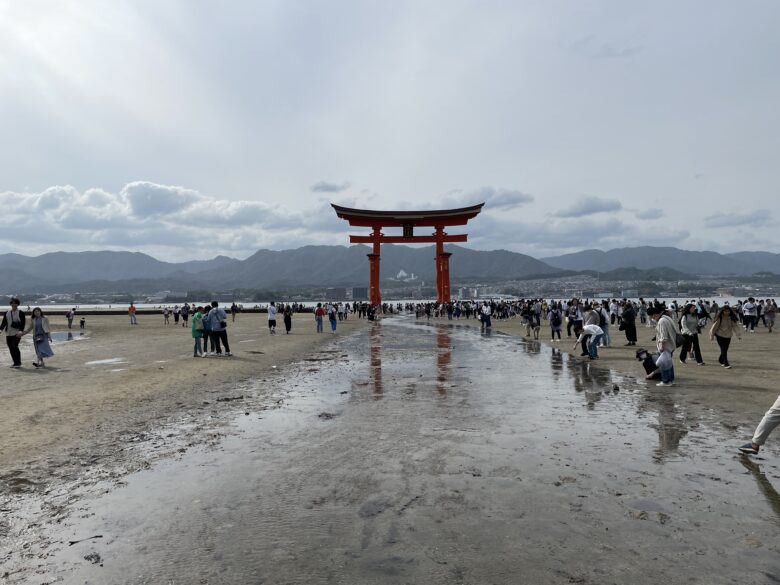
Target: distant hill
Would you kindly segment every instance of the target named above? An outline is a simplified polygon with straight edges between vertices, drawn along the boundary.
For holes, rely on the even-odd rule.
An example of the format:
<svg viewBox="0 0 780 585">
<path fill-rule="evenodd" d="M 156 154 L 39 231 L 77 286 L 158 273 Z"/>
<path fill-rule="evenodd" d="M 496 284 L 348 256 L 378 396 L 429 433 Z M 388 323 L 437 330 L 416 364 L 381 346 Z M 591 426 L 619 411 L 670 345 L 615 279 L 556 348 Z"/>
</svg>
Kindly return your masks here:
<svg viewBox="0 0 780 585">
<path fill-rule="evenodd" d="M 692 251 L 682 250 L 672 247 L 655 247 L 646 246 L 614 249 L 608 251 L 590 250 L 542 259 L 545 263 L 558 268 L 570 270 L 592 270 L 603 272 L 626 267 L 635 267 L 643 270 L 666 267 L 690 275 L 751 275 L 762 270 L 774 272 L 776 265 L 780 269 L 780 255 L 762 252 L 742 252 L 725 255 L 709 251 Z"/>
<path fill-rule="evenodd" d="M 368 279 L 367 246 L 309 246 L 283 251 L 261 250 L 243 261 L 220 256 L 211 260 L 179 263 L 162 262 L 144 254 L 112 251 L 69 253 L 60 252 L 34 257 L 11 254 L 0 255 L 0 274 L 10 275 L 3 283 L 6 292 L 35 290 L 42 292 L 87 290 L 93 292 L 111 291 L 120 286 L 125 290 L 169 290 L 196 289 L 229 290 L 237 288 L 262 288 L 286 285 L 343 286 L 364 285 Z M 453 278 L 520 278 L 529 274 L 551 274 L 559 271 L 529 256 L 503 250 L 480 251 L 454 246 L 445 248 L 454 254 L 451 259 L 451 274 Z M 382 248 L 381 268 L 383 280 L 393 276 L 402 270 L 430 283 L 435 281 L 435 247 L 412 248 L 400 245 L 387 245 Z"/>
</svg>

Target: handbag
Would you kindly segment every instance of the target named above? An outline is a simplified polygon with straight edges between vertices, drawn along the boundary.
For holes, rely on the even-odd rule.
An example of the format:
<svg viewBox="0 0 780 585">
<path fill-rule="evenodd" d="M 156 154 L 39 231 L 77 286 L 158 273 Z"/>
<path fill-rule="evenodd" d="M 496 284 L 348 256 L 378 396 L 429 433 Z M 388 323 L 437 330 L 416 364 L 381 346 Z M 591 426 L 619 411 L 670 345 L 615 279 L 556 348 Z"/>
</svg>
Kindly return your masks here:
<svg viewBox="0 0 780 585">
<path fill-rule="evenodd" d="M 684 336 L 680 333 L 676 333 L 675 338 L 675 345 L 678 347 L 682 346 L 685 340 Z"/>
<path fill-rule="evenodd" d="M 220 321 L 220 326 L 222 329 L 226 329 L 227 326 L 227 322 L 225 321 Z"/>
</svg>

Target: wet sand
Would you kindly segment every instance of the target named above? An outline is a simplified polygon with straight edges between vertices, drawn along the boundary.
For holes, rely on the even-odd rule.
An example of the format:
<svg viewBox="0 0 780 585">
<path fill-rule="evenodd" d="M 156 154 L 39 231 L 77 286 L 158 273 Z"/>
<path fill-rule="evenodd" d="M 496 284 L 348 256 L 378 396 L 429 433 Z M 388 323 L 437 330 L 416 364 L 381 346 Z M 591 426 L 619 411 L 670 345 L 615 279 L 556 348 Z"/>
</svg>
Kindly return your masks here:
<svg viewBox="0 0 780 585">
<path fill-rule="evenodd" d="M 138 317 L 139 325 L 130 327 L 126 316 L 89 316 L 84 332 L 76 328 L 68 331 L 65 317 L 51 316 L 55 356 L 46 360 L 47 367 L 40 371 L 32 367 L 33 353 L 30 335 L 23 338 L 22 349 L 24 369 L 5 368 L 11 362 L 3 346 L 0 423 L 0 496 L 8 498 L 16 494 L 40 494 L 60 484 L 89 485 L 104 479 L 118 480 L 126 474 L 149 466 L 158 455 L 140 454 L 133 446 L 153 442 L 161 458 L 199 443 L 219 439 L 211 430 L 219 425 L 226 413 L 233 411 L 248 382 L 282 376 L 292 361 L 318 355 L 335 337 L 328 332 L 316 334 L 312 314 L 295 315 L 290 336 L 283 329 L 273 336 L 268 333 L 266 315 L 240 315 L 227 328 L 233 357 L 192 358 L 193 343 L 189 326 L 164 325 L 162 315 Z M 366 325 L 356 319 L 339 323 L 337 337 Z M 9 518 L 0 519 L 0 539 L 9 531 Z M 176 422 L 177 430 L 161 435 L 161 428 Z M 14 520 L 17 525 L 23 525 L 26 517 Z M 338 357 L 325 353 L 327 359 Z"/>
<path fill-rule="evenodd" d="M 757 458 L 738 457 L 732 448 L 748 430 L 732 422 L 746 415 L 690 395 L 691 391 L 650 386 L 630 373 L 584 362 L 555 348 L 494 331 L 487 336 L 463 323 L 431 325 L 405 317 L 395 317 L 339 337 L 332 346 L 316 348 L 279 374 L 271 371 L 210 394 L 203 412 L 153 421 L 146 435 L 127 435 L 124 446 L 142 466 L 134 474 L 111 472 L 111 459 L 92 462 L 77 480 L 51 479 L 42 492 L 21 490 L 4 500 L 15 518 L 34 517 L 39 526 L 8 525 L 12 549 L 2 564 L 10 583 L 447 583 L 775 583 L 780 572 L 780 551 L 776 538 L 780 522 L 780 450 L 771 446 Z M 243 399 L 221 403 L 217 412 L 215 397 Z"/>
<path fill-rule="evenodd" d="M 742 340 L 733 339 L 728 354 L 732 369 L 726 370 L 718 364 L 719 349 L 716 343 L 708 340 L 709 325 L 699 337 L 705 366 L 698 366 L 693 358 L 688 358 L 685 365 L 679 363 L 679 349 L 674 353 L 675 386 L 667 390 L 675 400 L 682 400 L 692 405 L 718 409 L 724 416 L 724 424 L 734 429 L 739 428 L 744 432 L 737 447 L 750 439 L 754 428 L 780 393 L 780 330 L 770 334 L 762 325 L 750 334 L 743 332 Z M 635 359 L 636 350 L 640 348 L 655 352 L 655 329 L 637 324 L 637 346 L 625 346 L 626 340 L 624 333 L 618 330 L 617 325 L 610 326 L 611 347 L 599 349 L 599 358 L 594 367 L 614 370 L 643 382 L 645 372 L 640 362 Z M 572 349 L 576 337 L 567 338 L 565 322 L 563 326 L 561 341 L 552 342 L 549 325 L 543 320 L 539 333 L 539 343 L 565 351 L 579 361 L 589 361 L 584 357 L 580 357 L 581 348 Z M 518 317 L 492 321 L 492 331 L 533 340 L 533 334 L 526 336 L 526 327 Z M 445 323 L 480 328 L 480 322 L 475 319 L 449 320 L 445 318 L 430 318 L 430 323 Z M 770 439 L 780 444 L 780 434 Z"/>
</svg>

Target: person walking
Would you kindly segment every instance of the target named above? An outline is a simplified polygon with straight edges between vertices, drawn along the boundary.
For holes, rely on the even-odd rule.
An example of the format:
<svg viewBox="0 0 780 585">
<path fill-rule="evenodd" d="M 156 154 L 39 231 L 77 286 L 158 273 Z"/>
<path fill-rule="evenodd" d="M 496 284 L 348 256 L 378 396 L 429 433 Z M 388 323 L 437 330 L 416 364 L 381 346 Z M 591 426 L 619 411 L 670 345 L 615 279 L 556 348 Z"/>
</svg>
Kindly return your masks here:
<svg viewBox="0 0 780 585">
<path fill-rule="evenodd" d="M 317 306 L 314 312 L 314 316 L 316 325 L 316 333 L 323 333 L 323 318 L 326 313 L 325 309 L 322 307 L 322 303 L 317 303 Z"/>
<path fill-rule="evenodd" d="M 772 333 L 776 317 L 777 307 L 773 300 L 767 299 L 764 314 L 763 314 L 768 333 Z"/>
<path fill-rule="evenodd" d="M 74 318 L 75 318 L 76 310 L 77 309 L 73 308 L 67 312 L 66 315 L 67 323 L 68 325 L 68 329 L 71 329 Z"/>
<path fill-rule="evenodd" d="M 337 325 L 337 313 L 335 305 L 330 305 L 328 311 L 328 316 L 331 328 L 332 335 L 336 333 Z"/>
<path fill-rule="evenodd" d="M 621 318 L 621 322 L 619 326 L 624 332 L 627 341 L 626 346 L 631 346 L 636 345 L 637 340 L 636 319 L 636 312 L 632 301 L 624 301 Z"/>
<path fill-rule="evenodd" d="M 697 364 L 701 366 L 705 365 L 700 348 L 699 339 L 699 319 L 697 312 L 696 305 L 692 303 L 688 303 L 685 307 L 680 320 L 680 330 L 683 337 L 683 344 L 678 360 L 685 366 L 688 355 L 692 347 Z"/>
<path fill-rule="evenodd" d="M 17 297 L 10 298 L 10 309 L 4 315 L 0 327 L 0 331 L 5 331 L 6 341 L 12 361 L 11 368 L 22 368 L 21 353 L 19 349 L 19 343 L 22 333 L 25 329 L 26 319 L 24 311 L 19 309 L 20 301 Z"/>
<path fill-rule="evenodd" d="M 283 314 L 283 318 L 286 334 L 290 333 L 292 325 L 292 308 L 289 303 L 284 307 Z"/>
<path fill-rule="evenodd" d="M 550 325 L 551 331 L 552 342 L 556 342 L 556 332 L 560 342 L 561 338 L 563 317 L 563 312 L 560 303 L 553 304 L 551 309 L 547 315 L 547 319 Z"/>
<path fill-rule="evenodd" d="M 188 303 L 186 303 L 182 306 L 181 313 L 181 317 L 183 322 L 182 325 L 183 328 L 186 328 L 188 324 L 188 320 L 190 312 L 190 308 Z"/>
<path fill-rule="evenodd" d="M 136 310 L 136 306 L 135 308 L 134 302 L 131 301 L 130 305 L 128 308 L 128 313 L 131 326 L 132 325 L 137 325 Z"/>
<path fill-rule="evenodd" d="M 710 341 L 717 340 L 720 350 L 719 362 L 721 366 L 727 369 L 732 369 L 728 359 L 728 350 L 732 339 L 735 334 L 740 341 L 741 339 L 740 327 L 736 316 L 729 305 L 724 305 L 720 310 L 717 315 L 710 330 Z"/>
<path fill-rule="evenodd" d="M 204 357 L 204 350 L 200 343 L 203 338 L 205 329 L 204 326 L 204 320 L 202 311 L 203 307 L 197 307 L 195 312 L 192 316 L 191 333 L 192 337 L 194 340 L 193 357 Z"/>
<path fill-rule="evenodd" d="M 492 310 L 491 306 L 487 301 L 483 301 L 483 304 L 480 310 L 480 315 L 482 322 L 481 328 L 486 330 L 492 328 L 491 318 L 492 314 Z"/>
<path fill-rule="evenodd" d="M 742 453 L 753 454 L 757 454 L 766 441 L 769 435 L 780 423 L 780 395 L 769 410 L 765 414 L 755 430 L 753 437 L 750 442 L 738 448 Z"/>
<path fill-rule="evenodd" d="M 277 322 L 276 323 L 277 310 L 274 302 L 272 301 L 267 309 L 267 318 L 268 322 L 269 334 L 274 335 Z"/>
<path fill-rule="evenodd" d="M 168 307 L 166 306 L 163 310 L 164 322 L 167 326 L 170 322 L 169 319 L 170 315 L 170 311 Z"/>
<path fill-rule="evenodd" d="M 33 333 L 33 344 L 37 360 L 32 365 L 37 368 L 41 368 L 45 367 L 44 358 L 52 357 L 54 354 L 50 344 L 51 340 L 50 327 L 48 318 L 44 316 L 43 311 L 38 307 L 33 309 L 30 321 L 20 337 L 31 332 Z"/>
<path fill-rule="evenodd" d="M 213 348 L 218 356 L 222 354 L 221 344 L 225 346 L 225 356 L 232 356 L 228 341 L 227 330 L 227 315 L 224 309 L 220 308 L 217 301 L 212 301 L 211 306 L 212 307 L 208 314 L 208 318 L 210 322 Z"/>
</svg>

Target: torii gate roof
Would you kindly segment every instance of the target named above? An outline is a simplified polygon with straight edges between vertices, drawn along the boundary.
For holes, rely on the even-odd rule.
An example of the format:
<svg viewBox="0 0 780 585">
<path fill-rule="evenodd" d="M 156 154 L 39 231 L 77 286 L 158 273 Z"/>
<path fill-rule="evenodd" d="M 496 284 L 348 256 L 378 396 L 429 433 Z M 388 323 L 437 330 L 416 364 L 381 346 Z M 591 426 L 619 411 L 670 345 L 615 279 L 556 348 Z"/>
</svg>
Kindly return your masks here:
<svg viewBox="0 0 780 585">
<path fill-rule="evenodd" d="M 398 227 L 411 224 L 417 226 L 443 226 L 466 225 L 468 221 L 480 213 L 485 203 L 481 203 L 473 206 L 455 209 L 439 210 L 399 211 L 389 211 L 354 209 L 331 204 L 339 218 L 347 220 L 351 226 L 360 226 L 371 227 L 375 226 Z"/>
</svg>

